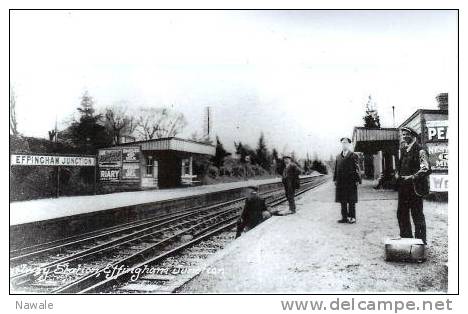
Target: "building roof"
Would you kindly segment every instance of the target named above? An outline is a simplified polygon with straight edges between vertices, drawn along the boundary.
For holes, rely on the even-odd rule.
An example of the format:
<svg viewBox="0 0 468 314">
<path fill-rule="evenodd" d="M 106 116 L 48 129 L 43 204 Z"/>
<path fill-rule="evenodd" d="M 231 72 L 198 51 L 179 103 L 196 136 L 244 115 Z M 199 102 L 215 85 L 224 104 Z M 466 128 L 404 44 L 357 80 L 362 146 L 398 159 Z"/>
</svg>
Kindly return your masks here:
<svg viewBox="0 0 468 314">
<path fill-rule="evenodd" d="M 399 140 L 398 128 L 384 128 L 374 129 L 362 127 L 355 127 L 353 133 L 353 142 L 364 141 L 386 141 Z"/>
<path fill-rule="evenodd" d="M 376 151 L 381 150 L 387 146 L 392 146 L 398 145 L 399 141 L 399 133 L 398 128 L 384 128 L 374 129 L 362 127 L 355 127 L 353 133 L 353 140 L 355 147 L 354 146 L 355 151 L 361 151 L 363 152 L 375 150 Z"/>
<path fill-rule="evenodd" d="M 125 143 L 118 146 L 133 146 L 137 145 L 140 146 L 142 151 L 159 151 L 168 150 L 185 152 L 197 154 L 201 154 L 214 156 L 216 149 L 214 145 L 204 143 L 191 140 L 174 137 L 164 138 L 154 139 L 142 141 L 138 141 Z"/>
<path fill-rule="evenodd" d="M 407 125 L 407 124 L 417 116 L 421 114 L 438 114 L 436 113 L 443 114 L 448 114 L 448 110 L 432 109 L 418 109 L 402 123 L 400 124 L 400 128 Z"/>
</svg>

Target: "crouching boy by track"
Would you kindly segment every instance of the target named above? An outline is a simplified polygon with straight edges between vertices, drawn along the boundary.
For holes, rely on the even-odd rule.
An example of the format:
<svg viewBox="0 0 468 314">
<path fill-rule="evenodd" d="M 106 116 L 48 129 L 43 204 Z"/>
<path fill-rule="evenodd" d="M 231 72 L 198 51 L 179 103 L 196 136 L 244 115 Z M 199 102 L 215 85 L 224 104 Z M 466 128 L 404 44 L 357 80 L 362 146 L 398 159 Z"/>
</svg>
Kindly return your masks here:
<svg viewBox="0 0 468 314">
<path fill-rule="evenodd" d="M 241 237 L 242 232 L 246 232 L 253 228 L 265 220 L 271 217 L 271 214 L 268 209 L 266 203 L 264 199 L 258 195 L 258 187 L 254 186 L 249 186 L 247 189 L 247 195 L 244 207 L 239 219 L 237 223 L 237 227 L 236 238 Z"/>
</svg>

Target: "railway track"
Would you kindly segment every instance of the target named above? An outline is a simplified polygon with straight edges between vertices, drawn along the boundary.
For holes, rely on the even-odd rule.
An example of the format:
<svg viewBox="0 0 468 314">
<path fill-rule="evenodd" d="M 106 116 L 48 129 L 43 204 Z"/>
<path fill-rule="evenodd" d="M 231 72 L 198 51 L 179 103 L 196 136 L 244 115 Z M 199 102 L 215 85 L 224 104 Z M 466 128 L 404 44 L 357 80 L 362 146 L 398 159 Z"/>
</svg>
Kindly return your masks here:
<svg viewBox="0 0 468 314">
<path fill-rule="evenodd" d="M 174 213 L 133 222 L 79 236 L 29 247 L 10 252 L 10 283 L 12 291 L 22 293 L 96 293 L 111 290 L 129 279 L 134 272 L 171 259 L 182 251 L 201 244 L 234 227 L 245 198 L 235 200 L 204 207 L 191 208 Z M 272 207 L 285 201 L 281 188 L 261 194 Z M 322 183 L 326 178 L 317 177 L 303 181 L 298 195 Z M 156 282 L 168 283 L 170 277 L 153 276 Z M 119 291 L 132 291 L 126 287 Z M 147 273 L 143 280 L 147 280 Z"/>
</svg>

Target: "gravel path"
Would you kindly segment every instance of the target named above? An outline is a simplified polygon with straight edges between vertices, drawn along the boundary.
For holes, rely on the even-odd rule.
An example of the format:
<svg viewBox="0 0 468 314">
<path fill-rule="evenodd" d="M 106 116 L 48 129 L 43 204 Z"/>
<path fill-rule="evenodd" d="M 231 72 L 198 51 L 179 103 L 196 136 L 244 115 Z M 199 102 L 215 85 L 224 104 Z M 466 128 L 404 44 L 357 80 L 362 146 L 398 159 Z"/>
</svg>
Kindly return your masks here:
<svg viewBox="0 0 468 314">
<path fill-rule="evenodd" d="M 428 259 L 425 263 L 417 264 L 385 262 L 383 257 L 384 239 L 398 235 L 398 227 L 396 217 L 397 194 L 391 191 L 373 190 L 370 182 L 365 182 L 359 189 L 360 199 L 357 205 L 357 225 L 343 225 L 335 222 L 340 216 L 339 204 L 334 203 L 334 187 L 331 181 L 312 191 L 306 193 L 298 199 L 298 214 L 284 217 L 274 217 L 230 244 L 218 256 L 214 257 L 212 266 L 217 272 L 204 272 L 186 285 L 180 292 L 187 293 L 256 293 L 367 292 L 447 292 L 447 203 L 425 202 L 425 211 L 428 228 Z"/>
</svg>

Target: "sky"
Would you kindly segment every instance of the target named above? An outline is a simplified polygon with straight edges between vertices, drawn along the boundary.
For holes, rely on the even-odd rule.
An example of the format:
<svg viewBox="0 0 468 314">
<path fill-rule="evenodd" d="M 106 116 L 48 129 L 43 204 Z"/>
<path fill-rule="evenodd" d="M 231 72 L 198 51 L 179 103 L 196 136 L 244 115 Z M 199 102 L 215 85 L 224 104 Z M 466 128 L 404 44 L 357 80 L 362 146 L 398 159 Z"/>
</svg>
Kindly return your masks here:
<svg viewBox="0 0 468 314">
<path fill-rule="evenodd" d="M 457 94 L 457 17 L 455 11 L 12 11 L 10 18 L 10 81 L 16 96 L 19 132 L 28 136 L 47 137 L 47 131 L 53 129 L 56 119 L 63 128 L 79 105 L 81 95 L 86 90 L 95 98 L 97 110 L 123 102 L 132 108 L 141 106 L 170 107 L 183 113 L 189 122 L 180 137 L 189 137 L 195 131 L 202 132 L 203 108 L 211 106 L 213 114 L 213 131 L 231 152 L 235 140 L 255 146 L 262 131 L 268 145 L 276 148 L 280 153 L 313 154 L 325 159 L 339 151 L 339 137 L 352 137 L 353 126 L 361 126 L 369 94 L 376 103 L 383 127 L 393 127 L 392 106 L 395 106 L 395 121 L 397 126 L 416 110 L 422 108 L 437 109 L 435 96 L 442 91 L 451 94 Z"/>
</svg>

